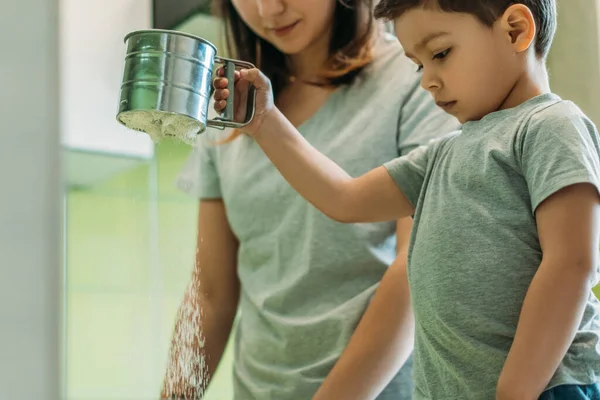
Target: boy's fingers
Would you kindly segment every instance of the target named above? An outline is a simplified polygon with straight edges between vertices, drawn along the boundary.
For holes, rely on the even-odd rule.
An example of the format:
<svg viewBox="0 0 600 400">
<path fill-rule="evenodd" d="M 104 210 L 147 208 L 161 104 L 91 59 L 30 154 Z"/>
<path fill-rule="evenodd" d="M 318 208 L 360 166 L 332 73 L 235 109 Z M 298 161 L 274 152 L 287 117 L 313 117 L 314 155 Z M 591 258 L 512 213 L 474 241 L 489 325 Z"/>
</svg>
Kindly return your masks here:
<svg viewBox="0 0 600 400">
<path fill-rule="evenodd" d="M 214 80 L 213 85 L 215 89 L 223 89 L 227 88 L 228 84 L 228 82 L 227 78 L 218 78 Z"/>
<path fill-rule="evenodd" d="M 225 74 L 225 70 L 223 67 L 219 67 L 216 72 L 216 76 L 220 78 L 222 78 L 226 76 Z M 239 80 L 241 76 L 240 71 L 236 70 L 234 73 L 235 81 Z"/>
<path fill-rule="evenodd" d="M 226 108 L 227 102 L 224 100 L 218 100 L 220 101 L 215 101 L 214 105 L 214 109 L 219 112 Z"/>
<path fill-rule="evenodd" d="M 218 101 L 227 99 L 229 96 L 229 90 L 227 89 L 217 89 L 214 93 L 214 99 Z"/>
<path fill-rule="evenodd" d="M 257 90 L 265 89 L 269 87 L 269 81 L 258 69 L 255 68 L 251 69 L 243 69 L 240 71 L 242 77 L 253 85 Z"/>
</svg>

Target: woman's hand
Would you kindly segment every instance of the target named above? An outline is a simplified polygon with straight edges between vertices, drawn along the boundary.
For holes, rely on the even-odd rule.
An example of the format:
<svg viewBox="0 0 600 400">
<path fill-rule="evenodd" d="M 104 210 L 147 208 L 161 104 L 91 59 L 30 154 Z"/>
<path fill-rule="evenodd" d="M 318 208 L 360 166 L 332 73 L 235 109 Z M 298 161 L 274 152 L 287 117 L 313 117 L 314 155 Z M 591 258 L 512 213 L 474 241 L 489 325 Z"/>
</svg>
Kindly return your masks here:
<svg viewBox="0 0 600 400">
<path fill-rule="evenodd" d="M 257 68 L 243 70 L 235 71 L 234 122 L 244 122 L 246 119 L 246 114 L 249 88 L 252 84 L 256 91 L 256 100 L 254 117 L 247 125 L 240 130 L 253 136 L 259 131 L 266 117 L 275 109 L 272 90 L 270 80 L 261 72 Z M 222 112 L 225 108 L 227 103 L 226 100 L 229 96 L 228 81 L 224 76 L 224 71 L 221 67 L 217 72 L 218 77 L 213 82 L 215 90 L 213 95 L 215 100 L 214 109 L 218 112 Z"/>
</svg>

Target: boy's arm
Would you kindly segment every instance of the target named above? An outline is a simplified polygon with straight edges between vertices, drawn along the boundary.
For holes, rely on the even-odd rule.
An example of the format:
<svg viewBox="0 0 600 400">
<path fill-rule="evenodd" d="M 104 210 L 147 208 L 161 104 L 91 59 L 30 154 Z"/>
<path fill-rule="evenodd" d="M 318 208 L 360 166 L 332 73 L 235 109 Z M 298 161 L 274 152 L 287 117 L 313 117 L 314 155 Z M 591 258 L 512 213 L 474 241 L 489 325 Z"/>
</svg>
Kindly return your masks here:
<svg viewBox="0 0 600 400">
<path fill-rule="evenodd" d="M 340 222 L 368 222 L 389 221 L 412 215 L 414 210 L 412 205 L 383 165 L 357 178 L 353 178 L 334 162 L 312 147 L 275 106 L 270 80 L 257 69 L 236 71 L 234 75 L 236 92 L 247 92 L 248 82 L 255 88 L 255 111 L 252 120 L 240 129 L 254 138 L 279 171 L 295 190 L 322 212 L 331 218 Z M 214 81 L 215 110 L 220 111 L 225 108 L 229 96 L 228 81 L 223 76 L 223 69 L 218 69 L 217 74 L 222 77 Z M 236 113 L 236 121 L 246 120 L 245 110 Z"/>
<path fill-rule="evenodd" d="M 497 390 L 497 400 L 512 399 L 537 399 L 549 382 L 567 351 L 579 326 L 587 299 L 590 295 L 598 262 L 598 246 L 600 231 L 600 198 L 596 187 L 588 183 L 581 183 L 566 187 L 548 198 L 537 208 L 536 219 L 543 256 L 541 264 L 530 286 L 523 305 L 514 341 L 499 379 Z"/>
<path fill-rule="evenodd" d="M 397 228 L 397 244 L 398 252 L 396 260 L 385 273 L 367 309 L 342 355 L 313 398 L 315 400 L 343 399 L 348 400 L 367 400 L 376 398 L 407 360 L 413 349 L 414 322 L 410 300 L 407 275 L 407 259 L 408 245 L 413 219 L 406 218 L 398 221 Z"/>
<path fill-rule="evenodd" d="M 315 149 L 281 113 L 278 109 L 274 108 L 264 118 L 259 130 L 253 136 L 265 153 L 293 188 L 317 208 L 332 219 L 342 222 L 373 222 L 394 220 L 412 215 L 414 211 L 413 207 L 383 166 L 375 169 L 357 178 L 353 178 L 334 162 Z"/>
</svg>

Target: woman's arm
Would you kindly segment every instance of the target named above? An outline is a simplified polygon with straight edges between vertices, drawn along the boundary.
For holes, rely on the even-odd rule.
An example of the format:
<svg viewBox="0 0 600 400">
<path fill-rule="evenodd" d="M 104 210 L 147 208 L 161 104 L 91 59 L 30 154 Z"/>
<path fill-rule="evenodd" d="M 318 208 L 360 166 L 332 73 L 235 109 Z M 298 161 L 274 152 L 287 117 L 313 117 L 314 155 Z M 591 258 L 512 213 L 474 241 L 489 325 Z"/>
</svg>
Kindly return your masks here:
<svg viewBox="0 0 600 400">
<path fill-rule="evenodd" d="M 413 347 L 414 321 L 411 308 L 407 274 L 407 253 L 412 224 L 412 219 L 407 218 L 397 221 L 397 243 L 398 253 L 395 261 L 386 272 L 372 300 L 344 352 L 312 400 L 329 400 L 333 399 L 356 400 L 375 399 L 393 378 L 411 354 Z"/>
<path fill-rule="evenodd" d="M 201 398 L 221 358 L 229 337 L 238 306 L 240 287 L 237 275 L 237 241 L 229 226 L 224 205 L 221 200 L 201 200 L 199 206 L 196 266 L 193 272 L 191 282 L 178 312 L 161 399 L 170 399 L 170 397 L 191 399 Z"/>
</svg>

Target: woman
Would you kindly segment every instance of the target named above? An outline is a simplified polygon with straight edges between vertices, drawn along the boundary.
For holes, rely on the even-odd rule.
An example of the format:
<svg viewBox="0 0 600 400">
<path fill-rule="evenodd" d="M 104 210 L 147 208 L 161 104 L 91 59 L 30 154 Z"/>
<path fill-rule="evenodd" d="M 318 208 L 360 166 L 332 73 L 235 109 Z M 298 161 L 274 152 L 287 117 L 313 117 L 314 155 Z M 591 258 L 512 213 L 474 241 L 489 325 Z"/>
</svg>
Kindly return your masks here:
<svg viewBox="0 0 600 400">
<path fill-rule="evenodd" d="M 400 329 L 405 319 L 411 319 L 405 257 L 412 222 L 404 220 L 386 223 L 346 225 L 332 222 L 302 199 L 284 181 L 251 138 L 212 131 L 203 135 L 180 178 L 180 187 L 200 198 L 197 265 L 177 322 L 164 396 L 173 395 L 196 399 L 215 370 L 227 342 L 238 307 L 241 312 L 235 338 L 234 384 L 235 400 L 365 399 L 409 399 L 412 391 L 411 372 L 412 330 Z M 458 123 L 435 107 L 429 95 L 419 87 L 420 76 L 395 39 L 374 26 L 370 1 L 328 0 L 222 0 L 217 4 L 226 23 L 232 55 L 260 66 L 271 80 L 278 107 L 318 149 L 356 176 L 409 151 L 418 145 L 458 127 Z M 202 336 L 192 340 L 183 332 L 202 308 Z M 204 354 L 204 364 L 199 357 L 184 359 L 182 352 Z M 393 348 L 383 346 L 388 336 L 396 339 Z M 337 132 L 336 136 L 323 136 L 318 132 Z M 205 380 L 198 379 L 199 371 L 209 377 Z"/>
</svg>

